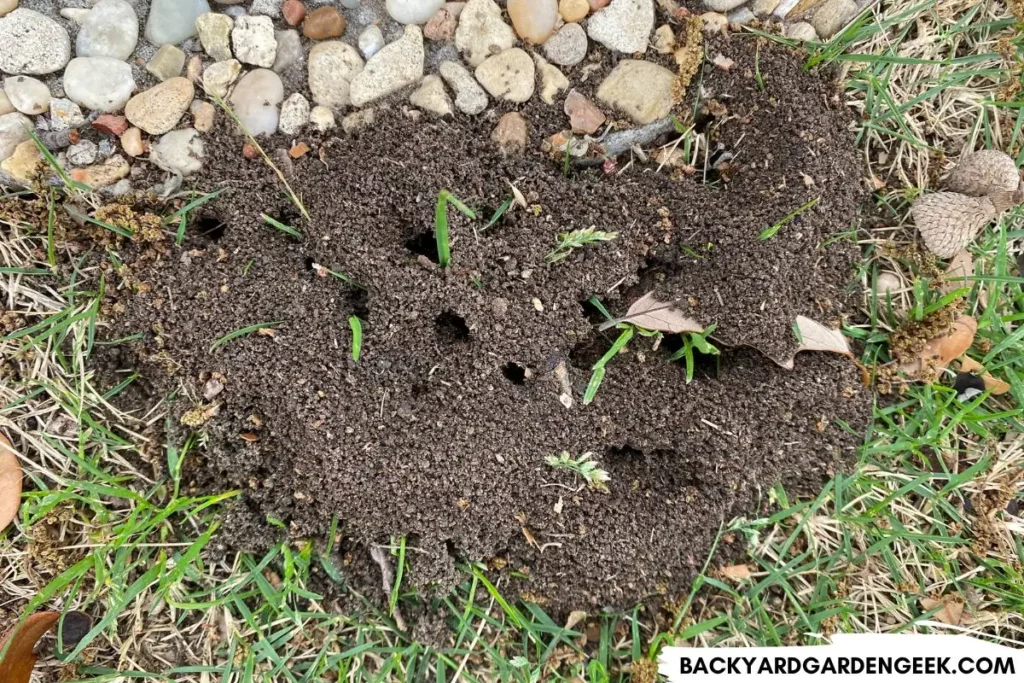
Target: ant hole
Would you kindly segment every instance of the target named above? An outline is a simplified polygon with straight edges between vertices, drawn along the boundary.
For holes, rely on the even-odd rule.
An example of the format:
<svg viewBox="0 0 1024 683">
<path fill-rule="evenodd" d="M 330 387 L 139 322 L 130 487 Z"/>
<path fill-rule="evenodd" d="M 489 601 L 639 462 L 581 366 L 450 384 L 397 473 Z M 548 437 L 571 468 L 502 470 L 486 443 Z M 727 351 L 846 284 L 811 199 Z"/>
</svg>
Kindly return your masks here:
<svg viewBox="0 0 1024 683">
<path fill-rule="evenodd" d="M 369 293 L 366 289 L 353 289 L 346 293 L 347 304 L 352 308 L 353 314 L 360 318 L 364 322 L 368 322 L 370 318 Z"/>
<path fill-rule="evenodd" d="M 313 257 L 306 257 L 304 260 L 305 270 L 313 270 L 314 265 L 315 261 Z"/>
<path fill-rule="evenodd" d="M 438 336 L 441 340 L 452 343 L 456 342 L 467 341 L 470 339 L 470 330 L 463 317 L 451 311 L 446 311 L 438 315 L 435 321 L 435 325 Z"/>
<path fill-rule="evenodd" d="M 434 231 L 416 234 L 405 241 L 405 247 L 410 251 L 418 255 L 425 256 L 433 262 L 438 264 L 439 258 Z"/>
<path fill-rule="evenodd" d="M 514 362 L 509 362 L 502 367 L 502 372 L 506 379 L 516 385 L 524 385 L 526 378 L 526 368 Z"/>
<path fill-rule="evenodd" d="M 195 223 L 195 229 L 199 235 L 211 241 L 219 241 L 224 235 L 226 231 L 227 225 L 217 217 L 210 215 L 199 216 Z"/>
<path fill-rule="evenodd" d="M 579 302 L 584 316 L 588 322 L 594 325 L 598 325 L 608 320 L 595 303 L 596 297 L 590 297 Z"/>
</svg>

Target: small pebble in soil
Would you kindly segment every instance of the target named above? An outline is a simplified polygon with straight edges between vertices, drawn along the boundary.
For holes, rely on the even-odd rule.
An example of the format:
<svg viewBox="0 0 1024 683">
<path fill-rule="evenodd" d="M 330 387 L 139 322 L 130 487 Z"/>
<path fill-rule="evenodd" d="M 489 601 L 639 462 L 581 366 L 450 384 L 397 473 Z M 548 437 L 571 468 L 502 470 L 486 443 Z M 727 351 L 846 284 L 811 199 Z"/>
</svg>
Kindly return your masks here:
<svg viewBox="0 0 1024 683">
<path fill-rule="evenodd" d="M 15 107 L 11 104 L 10 100 L 2 88 L 0 88 L 0 116 L 16 111 Z"/>
<path fill-rule="evenodd" d="M 534 44 L 540 44 L 547 40 L 551 35 L 559 18 L 559 14 L 557 0 L 507 0 L 507 10 L 515 31 L 522 39 Z"/>
<path fill-rule="evenodd" d="M 68 130 L 72 128 L 78 128 L 86 124 L 86 120 L 79 105 L 67 98 L 53 98 L 50 102 L 50 122 L 51 130 L 57 131 Z"/>
<path fill-rule="evenodd" d="M 299 32 L 293 29 L 274 32 L 277 43 L 277 55 L 272 70 L 280 74 L 291 68 L 300 66 L 304 63 L 305 55 Z"/>
<path fill-rule="evenodd" d="M 28 187 L 37 176 L 42 168 L 43 162 L 42 156 L 34 142 L 30 140 L 18 144 L 11 155 L 0 163 L 0 170 L 7 174 L 16 182 Z"/>
<path fill-rule="evenodd" d="M 10 102 L 15 109 L 23 114 L 36 115 L 43 113 L 49 108 L 51 97 L 48 87 L 40 80 L 27 76 L 15 76 L 4 79 L 3 87 Z"/>
<path fill-rule="evenodd" d="M 211 12 L 200 15 L 196 21 L 196 28 L 201 43 L 206 53 L 215 61 L 225 61 L 233 58 L 230 45 L 231 32 L 234 26 L 234 21 L 225 14 Z"/>
<path fill-rule="evenodd" d="M 488 101 L 487 95 L 470 73 L 461 63 L 453 61 L 445 61 L 440 64 L 439 71 L 442 77 L 454 91 L 456 95 L 455 106 L 464 113 L 471 115 L 479 114 L 487 107 Z"/>
<path fill-rule="evenodd" d="M 426 39 L 438 42 L 449 43 L 453 41 L 458 24 L 458 18 L 465 6 L 465 2 L 447 2 L 433 15 L 424 27 L 424 35 Z"/>
<path fill-rule="evenodd" d="M 309 53 L 308 62 L 308 83 L 314 103 L 335 109 L 350 105 L 350 84 L 352 79 L 364 69 L 364 63 L 355 47 L 340 41 L 325 41 L 315 45 Z"/>
<path fill-rule="evenodd" d="M 818 35 L 822 38 L 829 39 L 842 29 L 858 12 L 857 6 L 854 0 L 826 0 L 814 13 L 810 22 Z"/>
<path fill-rule="evenodd" d="M 587 54 L 588 44 L 587 36 L 584 30 L 579 24 L 569 23 L 562 26 L 543 46 L 546 57 L 553 63 L 564 66 L 571 66 L 577 64 L 583 60 Z"/>
<path fill-rule="evenodd" d="M 723 14 L 715 12 L 707 12 L 701 15 L 703 33 L 708 34 L 720 33 L 726 29 L 728 25 L 728 17 Z"/>
<path fill-rule="evenodd" d="M 650 35 L 654 25 L 654 9 L 653 0 L 613 0 L 606 8 L 595 14 L 588 20 L 588 33 L 590 38 L 612 50 L 629 54 L 646 52 Z"/>
<path fill-rule="evenodd" d="M 0 19 L 0 71 L 13 75 L 42 75 L 56 72 L 63 68 L 71 58 L 71 43 L 69 34 L 59 23 L 41 13 L 25 8 L 18 8 Z"/>
<path fill-rule="evenodd" d="M 193 99 L 195 91 L 193 84 L 185 78 L 174 77 L 132 97 L 125 106 L 125 115 L 132 124 L 153 135 L 166 133 L 175 127 Z"/>
<path fill-rule="evenodd" d="M 569 81 L 557 67 L 551 64 L 538 54 L 534 53 L 533 57 L 540 75 L 541 85 L 540 97 L 543 102 L 550 105 L 554 103 L 554 98 L 561 92 L 569 88 Z"/>
<path fill-rule="evenodd" d="M 570 117 L 570 125 L 573 132 L 577 134 L 585 134 L 592 135 L 602 126 L 606 119 L 605 115 L 585 96 L 574 89 L 568 93 L 564 103 L 564 113 Z"/>
<path fill-rule="evenodd" d="M 145 33 L 147 40 L 155 45 L 172 44 L 178 44 L 191 37 L 196 35 L 196 19 L 204 13 L 212 11 L 206 0 L 152 0 L 149 9 Z"/>
<path fill-rule="evenodd" d="M 86 166 L 95 162 L 97 157 L 97 145 L 93 142 L 89 140 L 83 140 L 78 143 L 70 146 L 66 152 L 68 161 L 75 166 Z"/>
<path fill-rule="evenodd" d="M 528 143 L 528 125 L 524 116 L 518 112 L 509 112 L 502 116 L 494 130 L 491 137 L 498 147 L 500 152 L 505 156 L 522 154 Z"/>
<path fill-rule="evenodd" d="M 307 14 L 307 10 L 304 4 L 299 0 L 286 0 L 282 6 L 282 14 L 287 24 L 294 27 L 300 25 Z"/>
<path fill-rule="evenodd" d="M 300 93 L 293 93 L 282 104 L 278 129 L 283 134 L 291 136 L 298 135 L 309 120 L 310 114 L 310 105 L 307 99 Z"/>
<path fill-rule="evenodd" d="M 244 64 L 267 68 L 273 67 L 275 61 L 277 45 L 272 18 L 265 16 L 247 16 L 236 19 L 231 35 L 234 54 L 236 59 Z"/>
<path fill-rule="evenodd" d="M 715 12 L 724 13 L 732 10 L 744 4 L 745 0 L 704 0 L 704 4 L 707 9 Z"/>
<path fill-rule="evenodd" d="M 431 73 L 423 78 L 420 85 L 410 96 L 409 100 L 412 105 L 437 116 L 444 116 L 452 113 L 452 104 L 445 89 L 441 77 Z"/>
<path fill-rule="evenodd" d="M 819 36 L 813 26 L 807 22 L 797 22 L 786 27 L 785 32 L 785 36 L 794 40 L 809 41 L 815 41 L 819 40 Z"/>
<path fill-rule="evenodd" d="M 2 17 L 9 13 L 18 7 L 19 3 L 19 0 L 0 0 L 0 17 Z"/>
<path fill-rule="evenodd" d="M 317 132 L 323 133 L 335 128 L 336 124 L 334 113 L 331 109 L 320 105 L 313 107 L 310 113 L 310 123 Z"/>
<path fill-rule="evenodd" d="M 385 45 L 385 40 L 381 29 L 375 24 L 371 24 L 361 33 L 358 39 L 358 43 L 359 49 L 364 58 L 368 59 L 378 52 Z"/>
<path fill-rule="evenodd" d="M 153 164 L 166 171 L 187 176 L 201 170 L 205 153 L 204 143 L 198 131 L 191 128 L 187 128 L 172 131 L 162 136 L 152 147 L 149 159 Z"/>
<path fill-rule="evenodd" d="M 118 115 L 108 114 L 104 114 L 97 117 L 92 123 L 92 128 L 103 134 L 119 136 L 128 128 L 128 123 L 126 117 Z"/>
<path fill-rule="evenodd" d="M 444 0 L 386 0 L 385 4 L 387 13 L 396 21 L 401 24 L 414 24 L 421 25 L 427 23 L 430 19 L 443 5 Z"/>
<path fill-rule="evenodd" d="M 95 189 L 106 187 L 115 183 L 128 175 L 130 171 L 130 167 L 127 161 L 119 155 L 115 155 L 102 163 L 81 169 L 75 169 L 71 171 L 70 176 L 74 181 L 83 183 Z"/>
<path fill-rule="evenodd" d="M 14 112 L 0 116 L 0 161 L 4 160 L 11 156 L 18 144 L 31 139 L 29 133 L 33 128 L 32 120 L 26 116 L 17 112 Z"/>
<path fill-rule="evenodd" d="M 325 6 L 316 9 L 308 13 L 302 25 L 302 31 L 304 36 L 312 40 L 323 40 L 341 37 L 344 33 L 347 26 L 347 21 L 335 7 Z"/>
<path fill-rule="evenodd" d="M 666 116 L 672 111 L 672 91 L 676 76 L 673 72 L 661 66 L 647 61 L 626 59 L 619 62 L 598 88 L 596 95 L 601 102 L 630 116 L 636 124 L 646 124 Z"/>
<path fill-rule="evenodd" d="M 535 65 L 529 54 L 519 48 L 511 48 L 487 59 L 476 68 L 475 76 L 492 97 L 518 103 L 526 102 L 533 95 L 535 84 Z"/>
<path fill-rule="evenodd" d="M 129 157 L 136 157 L 142 155 L 145 151 L 141 129 L 134 127 L 130 127 L 120 137 L 120 142 L 123 150 Z"/>
<path fill-rule="evenodd" d="M 455 33 L 455 45 L 471 67 L 479 66 L 483 61 L 495 53 L 511 48 L 516 42 L 515 31 L 503 21 L 501 8 L 492 0 L 469 0 L 459 17 L 458 26 Z"/>
<path fill-rule="evenodd" d="M 673 54 L 676 44 L 674 32 L 670 25 L 665 24 L 655 29 L 654 39 L 651 44 L 659 54 Z"/>
<path fill-rule="evenodd" d="M 227 96 L 228 91 L 238 78 L 242 69 L 241 63 L 233 58 L 222 62 L 216 62 L 207 66 L 203 74 L 202 83 L 205 91 L 213 96 L 222 98 Z"/>
<path fill-rule="evenodd" d="M 248 133 L 254 136 L 266 134 L 270 135 L 277 131 L 279 119 L 279 106 L 284 99 L 284 86 L 279 76 L 269 69 L 256 69 L 246 74 L 239 81 L 231 95 L 230 102 L 235 114 Z"/>
<path fill-rule="evenodd" d="M 79 57 L 70 61 L 64 73 L 63 80 L 65 95 L 77 104 L 89 110 L 112 113 L 121 111 L 129 100 L 136 87 L 131 66 L 124 62 L 110 57 Z"/>
<path fill-rule="evenodd" d="M 176 76 L 180 76 L 184 67 L 186 56 L 182 50 L 174 45 L 164 45 L 155 52 L 146 65 L 146 70 L 158 80 L 163 81 Z"/>
<path fill-rule="evenodd" d="M 383 47 L 380 51 L 367 61 L 363 70 L 354 76 L 351 82 L 351 101 L 353 105 L 359 107 L 388 95 L 416 82 L 423 76 L 425 55 L 422 31 L 417 25 L 407 25 L 401 38 Z"/>
<path fill-rule="evenodd" d="M 75 53 L 77 57 L 100 56 L 110 57 L 124 61 L 129 59 L 135 51 L 139 35 L 139 20 L 133 7 L 124 0 L 101 0 L 92 9 L 85 14 L 76 38 Z"/>
<path fill-rule="evenodd" d="M 216 116 L 216 109 L 213 104 L 199 99 L 194 99 L 189 110 L 193 118 L 193 127 L 197 130 L 204 133 L 212 131 L 214 127 Z"/>
</svg>

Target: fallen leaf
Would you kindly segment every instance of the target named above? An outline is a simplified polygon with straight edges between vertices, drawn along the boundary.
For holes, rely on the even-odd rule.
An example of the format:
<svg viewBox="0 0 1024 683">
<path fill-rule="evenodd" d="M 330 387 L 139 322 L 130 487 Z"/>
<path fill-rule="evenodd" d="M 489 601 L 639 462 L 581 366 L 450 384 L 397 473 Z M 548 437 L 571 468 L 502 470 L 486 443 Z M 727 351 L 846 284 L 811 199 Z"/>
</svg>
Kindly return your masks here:
<svg viewBox="0 0 1024 683">
<path fill-rule="evenodd" d="M 511 182 L 507 181 L 508 184 L 513 193 L 513 196 L 516 204 L 518 204 L 524 209 L 529 209 L 525 198 L 521 191 L 513 184 Z"/>
<path fill-rule="evenodd" d="M 521 529 L 523 534 L 529 545 L 536 547 L 540 547 L 533 535 L 527 527 L 523 526 Z"/>
<path fill-rule="evenodd" d="M 805 351 L 822 351 L 840 354 L 852 358 L 853 354 L 850 350 L 848 342 L 841 330 L 833 329 L 804 316 L 797 316 L 795 326 L 799 336 L 800 345 L 789 359 L 784 362 L 779 363 L 783 368 L 792 370 L 795 366 L 795 355 Z"/>
<path fill-rule="evenodd" d="M 1011 386 L 1006 382 L 986 372 L 984 366 L 968 356 L 963 356 L 959 363 L 958 369 L 960 372 L 971 373 L 980 376 L 984 383 L 985 389 L 991 391 L 993 395 L 1002 395 L 1007 393 L 1011 390 Z"/>
<path fill-rule="evenodd" d="M 726 578 L 738 581 L 750 578 L 751 574 L 749 566 L 743 564 L 739 564 L 720 568 L 720 573 Z"/>
<path fill-rule="evenodd" d="M 576 610 L 569 613 L 564 630 L 572 630 L 575 626 L 583 621 L 587 616 L 586 611 Z"/>
<path fill-rule="evenodd" d="M 634 303 L 628 310 L 626 316 L 619 319 L 608 321 L 600 326 L 599 330 L 610 329 L 620 323 L 628 323 L 647 330 L 658 331 L 676 334 L 702 332 L 705 326 L 688 317 L 676 306 L 676 302 L 663 302 L 656 299 L 653 292 L 649 292 Z"/>
<path fill-rule="evenodd" d="M 964 249 L 951 259 L 944 273 L 943 281 L 939 289 L 945 294 L 963 288 L 969 288 L 973 285 L 967 278 L 973 277 L 974 272 L 972 256 L 968 250 Z"/>
<path fill-rule="evenodd" d="M 956 626 L 961 625 L 965 602 L 949 599 L 941 601 L 930 598 L 921 598 L 919 602 L 922 608 L 926 611 L 931 611 L 937 608 L 939 609 L 932 617 L 936 620 L 949 625 Z"/>
<path fill-rule="evenodd" d="M 931 362 L 934 367 L 945 368 L 955 359 L 964 354 L 972 345 L 977 329 L 977 321 L 971 316 L 962 316 L 953 322 L 949 332 L 944 336 L 930 340 L 920 354 L 921 361 Z"/>
<path fill-rule="evenodd" d="M 7 437 L 0 432 L 0 531 L 4 530 L 16 517 L 20 504 L 22 489 L 22 469 L 11 444 Z"/>
<path fill-rule="evenodd" d="M 984 367 L 978 362 L 968 356 L 964 356 L 959 363 L 959 370 L 962 372 L 968 372 L 976 374 L 984 372 Z"/>
<path fill-rule="evenodd" d="M 52 610 L 32 614 L 9 635 L 0 646 L 0 652 L 6 648 L 6 654 L 0 662 L 0 680 L 4 683 L 30 683 L 33 668 L 37 660 L 34 649 L 38 641 L 57 621 L 60 615 Z"/>
</svg>

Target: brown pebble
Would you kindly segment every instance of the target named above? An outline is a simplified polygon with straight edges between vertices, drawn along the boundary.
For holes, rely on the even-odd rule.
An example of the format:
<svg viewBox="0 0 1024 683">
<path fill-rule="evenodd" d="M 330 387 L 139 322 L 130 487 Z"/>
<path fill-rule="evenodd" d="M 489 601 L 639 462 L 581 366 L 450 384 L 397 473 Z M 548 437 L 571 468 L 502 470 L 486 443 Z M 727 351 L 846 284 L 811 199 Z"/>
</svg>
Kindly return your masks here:
<svg viewBox="0 0 1024 683">
<path fill-rule="evenodd" d="M 574 133 L 581 134 L 594 134 L 606 120 L 605 115 L 585 96 L 573 88 L 565 99 L 564 111 L 570 118 L 571 127 Z"/>
<path fill-rule="evenodd" d="M 521 154 L 527 145 L 527 122 L 523 115 L 517 112 L 509 112 L 502 116 L 492 134 L 491 138 L 498 146 L 503 155 Z"/>
<path fill-rule="evenodd" d="M 127 130 L 128 126 L 127 119 L 123 116 L 108 114 L 102 114 L 94 120 L 92 124 L 93 128 L 102 133 L 119 136 Z"/>
<path fill-rule="evenodd" d="M 282 7 L 282 15 L 286 22 L 291 26 L 298 26 L 306 16 L 307 12 L 305 5 L 299 0 L 286 0 Z"/>
<path fill-rule="evenodd" d="M 299 143 L 291 147 L 288 153 L 291 158 L 296 159 L 300 158 L 306 154 L 310 151 L 310 147 L 304 142 L 299 142 Z"/>
<path fill-rule="evenodd" d="M 302 28 L 304 36 L 313 40 L 323 40 L 342 36 L 347 25 L 346 19 L 334 7 L 327 6 L 316 9 L 306 15 Z"/>
<path fill-rule="evenodd" d="M 258 151 L 255 145 L 250 142 L 246 142 L 243 146 L 242 150 L 243 156 L 247 159 L 255 159 L 258 154 Z"/>
</svg>

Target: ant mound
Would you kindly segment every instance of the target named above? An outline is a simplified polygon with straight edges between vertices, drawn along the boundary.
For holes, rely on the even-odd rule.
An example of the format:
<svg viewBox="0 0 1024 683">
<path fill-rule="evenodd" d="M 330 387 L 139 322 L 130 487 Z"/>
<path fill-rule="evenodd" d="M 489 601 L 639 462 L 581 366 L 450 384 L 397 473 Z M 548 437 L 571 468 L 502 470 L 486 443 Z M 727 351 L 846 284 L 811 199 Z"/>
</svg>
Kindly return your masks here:
<svg viewBox="0 0 1024 683">
<path fill-rule="evenodd" d="M 586 168 L 541 150 L 541 141 L 567 125 L 560 108 L 534 101 L 519 109 L 530 124 L 530 142 L 523 154 L 501 155 L 490 137 L 503 107 L 475 118 L 411 119 L 397 106 L 377 112 L 374 125 L 355 134 L 307 138 L 314 151 L 286 165 L 274 151 L 293 142 L 274 138 L 264 144 L 308 212 L 306 221 L 263 159 L 242 160 L 242 139 L 225 126 L 211 138 L 198 190 L 226 190 L 196 212 L 182 248 L 169 246 L 129 262 L 137 292 L 121 295 L 122 313 L 112 320 L 111 338 L 133 335 L 119 361 L 143 371 L 153 400 L 175 390 L 174 429 L 203 434 L 185 477 L 194 487 L 243 491 L 223 533 L 226 544 L 255 550 L 290 536 L 322 539 L 337 519 L 341 552 L 369 559 L 364 545 L 408 538 L 406 581 L 421 589 L 452 587 L 463 561 L 488 561 L 520 594 L 559 608 L 629 606 L 652 597 L 683 595 L 703 563 L 722 520 L 756 514 L 770 487 L 780 481 L 791 494 L 807 494 L 851 461 L 867 422 L 871 399 L 849 357 L 798 350 L 793 321 L 801 315 L 833 327 L 847 311 L 861 175 L 846 113 L 831 88 L 783 48 L 762 44 L 757 61 L 751 41 L 733 39 L 729 71 L 705 66 L 700 103 L 682 101 L 676 116 L 712 142 L 688 170 L 659 170 L 652 152 L 680 138 L 672 131 L 612 164 Z M 618 317 L 649 292 L 706 328 L 719 352 L 678 334 L 638 329 L 617 353 L 606 354 L 631 326 L 602 329 L 603 309 Z M 448 207 L 448 265 L 435 230 L 437 197 L 445 188 L 478 216 Z M 379 595 L 379 581 L 359 560 L 339 568 L 344 576 Z M 590 228 L 616 236 L 572 245 L 558 235 Z M 490 223 L 513 189 L 523 197 Z M 603 358 L 604 377 L 594 393 L 593 368 Z M 579 85 L 586 96 L 600 77 Z M 295 230 L 274 228 L 262 215 Z"/>
</svg>

